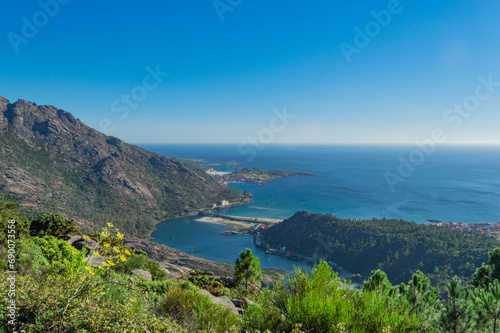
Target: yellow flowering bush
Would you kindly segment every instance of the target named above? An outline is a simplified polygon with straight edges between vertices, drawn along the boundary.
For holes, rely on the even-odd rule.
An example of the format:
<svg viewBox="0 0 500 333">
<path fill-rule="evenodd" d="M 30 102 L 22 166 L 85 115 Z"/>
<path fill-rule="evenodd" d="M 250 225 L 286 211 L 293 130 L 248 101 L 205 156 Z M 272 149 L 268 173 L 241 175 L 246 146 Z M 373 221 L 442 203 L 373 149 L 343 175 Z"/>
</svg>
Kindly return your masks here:
<svg viewBox="0 0 500 333">
<path fill-rule="evenodd" d="M 75 281 L 71 281 L 63 276 L 51 277 L 41 281 L 30 276 L 19 278 L 17 286 L 17 321 L 22 324 L 22 328 L 28 332 L 49 332 L 53 333 L 66 332 L 101 332 L 105 333 L 126 332 L 170 332 L 174 333 L 186 331 L 173 321 L 160 317 L 144 309 L 143 303 L 132 307 L 131 303 L 139 303 L 139 298 L 131 298 L 129 302 L 116 302 L 106 297 L 100 292 L 81 292 L 73 298 L 68 299 L 68 290 L 73 282 L 78 282 L 87 277 L 81 276 Z M 0 300 L 0 331 L 7 331 L 11 328 L 7 326 L 6 316 L 7 298 L 3 297 Z M 0 288 L 5 291 L 7 287 L 7 276 L 0 271 Z M 100 280 L 93 277 L 96 283 Z"/>
</svg>

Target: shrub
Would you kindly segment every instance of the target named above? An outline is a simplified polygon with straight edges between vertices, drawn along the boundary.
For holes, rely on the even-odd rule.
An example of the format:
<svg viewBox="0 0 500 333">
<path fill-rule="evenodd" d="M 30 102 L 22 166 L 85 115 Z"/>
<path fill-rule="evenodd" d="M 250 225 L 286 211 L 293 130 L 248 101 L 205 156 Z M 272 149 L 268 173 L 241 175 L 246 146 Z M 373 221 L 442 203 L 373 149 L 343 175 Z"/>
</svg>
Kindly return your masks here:
<svg viewBox="0 0 500 333">
<path fill-rule="evenodd" d="M 123 272 L 130 273 L 134 269 L 143 269 L 148 271 L 151 273 L 153 280 L 160 280 L 165 278 L 166 274 L 165 272 L 161 270 L 157 263 L 152 260 L 147 256 L 142 254 L 134 254 L 124 262 L 119 263 L 113 267 L 115 271 L 119 272 Z"/>
<path fill-rule="evenodd" d="M 203 272 L 199 270 L 194 270 L 196 271 L 191 271 L 187 279 L 195 285 L 200 288 L 204 289 L 208 291 L 213 295 L 220 296 L 230 296 L 230 292 L 226 288 L 222 282 L 221 279 L 213 276 L 206 276 Z"/>
<path fill-rule="evenodd" d="M 39 216 L 31 222 L 30 230 L 31 236 L 43 237 L 44 236 L 53 236 L 59 238 L 65 235 L 81 233 L 73 220 L 67 219 L 58 214 L 47 213 Z"/>
<path fill-rule="evenodd" d="M 16 263 L 17 269 L 21 275 L 33 274 L 37 274 L 50 267 L 50 263 L 39 244 L 35 242 L 35 240 L 31 238 L 26 238 L 18 241 L 16 249 L 17 253 Z"/>
<path fill-rule="evenodd" d="M 407 310 L 390 302 L 387 295 L 376 292 L 361 292 L 342 281 L 326 262 L 322 262 L 309 274 L 299 270 L 289 276 L 288 283 L 278 282 L 272 291 L 267 290 L 258 300 L 259 305 L 250 307 L 243 316 L 244 328 L 253 329 L 291 332 L 298 323 L 302 324 L 302 330 L 309 332 L 338 332 L 340 327 L 349 332 L 381 332 L 390 326 L 392 332 L 415 332 L 421 327 L 421 322 L 413 315 L 409 315 Z"/>
<path fill-rule="evenodd" d="M 24 237 L 29 234 L 30 223 L 28 219 L 24 215 L 20 213 L 18 207 L 15 203 L 11 201 L 5 200 L 3 196 L 0 196 L 0 243 L 6 244 L 8 235 L 12 235 L 8 239 L 14 240 L 18 240 Z M 8 220 L 15 220 L 14 227 L 9 228 Z M 15 230 L 9 232 L 10 230 Z"/>
<path fill-rule="evenodd" d="M 50 264 L 51 274 L 70 274 L 86 265 L 85 254 L 76 250 L 65 241 L 56 238 L 52 236 L 45 236 L 42 238 L 34 237 L 33 240 L 34 244 L 38 245 L 43 255 Z"/>
<path fill-rule="evenodd" d="M 156 311 L 159 315 L 173 319 L 179 323 L 190 332 L 194 332 L 200 330 L 211 330 L 217 332 L 226 332 L 230 330 L 235 330 L 235 326 L 238 322 L 238 317 L 228 309 L 215 304 L 211 300 L 208 296 L 200 294 L 197 290 L 186 290 L 179 286 L 175 286 L 167 291 L 164 299 L 156 309 Z"/>
<path fill-rule="evenodd" d="M 68 299 L 68 289 L 73 290 L 74 286 L 79 284 L 81 278 L 88 278 L 95 282 L 100 282 L 99 277 L 79 275 L 79 279 L 75 280 L 61 277 L 50 277 L 41 281 L 29 277 L 22 277 L 18 280 L 17 289 L 17 322 L 23 324 L 23 328 L 28 332 L 49 332 L 53 333 L 72 332 L 105 332 L 109 333 L 128 332 L 168 332 L 172 333 L 185 332 L 181 327 L 169 320 L 163 319 L 145 309 L 136 298 L 130 298 L 125 302 L 118 302 L 106 297 L 99 292 L 87 292 L 79 294 L 72 299 Z M 2 297 L 0 301 L 0 330 L 9 331 L 13 328 L 7 323 L 6 310 L 8 298 Z M 7 287 L 6 275 L 0 272 L 0 288 L 5 291 Z"/>
</svg>

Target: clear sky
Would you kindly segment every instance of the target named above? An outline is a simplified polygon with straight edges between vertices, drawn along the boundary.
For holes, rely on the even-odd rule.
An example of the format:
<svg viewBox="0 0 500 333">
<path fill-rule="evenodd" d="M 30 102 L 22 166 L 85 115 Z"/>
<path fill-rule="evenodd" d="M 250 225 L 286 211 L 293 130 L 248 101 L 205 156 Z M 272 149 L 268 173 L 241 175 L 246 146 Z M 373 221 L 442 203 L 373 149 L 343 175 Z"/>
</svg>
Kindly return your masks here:
<svg viewBox="0 0 500 333">
<path fill-rule="evenodd" d="M 432 138 L 432 130 L 441 129 L 448 143 L 500 143 L 500 82 L 500 54 L 500 0 L 431 0 L 311 1 L 220 0 L 214 1 L 172 0 L 129 1 L 25 0 L 2 2 L 0 16 L 0 95 L 14 101 L 21 98 L 41 104 L 51 104 L 70 112 L 90 126 L 133 143 L 203 142 L 242 143 L 253 137 L 264 143 L 409 143 Z M 459 112 L 462 103 L 468 105 Z"/>
</svg>

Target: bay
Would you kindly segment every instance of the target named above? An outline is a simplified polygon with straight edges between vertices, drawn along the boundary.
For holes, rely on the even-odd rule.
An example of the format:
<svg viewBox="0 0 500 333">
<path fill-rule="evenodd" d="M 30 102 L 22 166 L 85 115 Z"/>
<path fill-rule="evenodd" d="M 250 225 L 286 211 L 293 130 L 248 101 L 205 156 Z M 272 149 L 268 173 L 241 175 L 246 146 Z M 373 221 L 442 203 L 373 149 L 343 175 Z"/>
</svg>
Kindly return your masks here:
<svg viewBox="0 0 500 333">
<path fill-rule="evenodd" d="M 141 145 L 145 148 L 169 157 L 190 158 L 200 158 L 210 162 L 238 162 L 246 165 L 214 165 L 219 171 L 233 171 L 237 168 L 253 167 L 311 172 L 318 176 L 299 176 L 274 180 L 263 186 L 241 183 L 234 183 L 229 185 L 242 190 L 247 190 L 254 195 L 252 203 L 222 211 L 223 214 L 255 217 L 286 218 L 301 210 L 317 213 L 331 213 L 343 218 L 393 218 L 425 223 L 430 219 L 467 223 L 500 222 L 500 146 L 438 146 L 432 154 L 426 155 L 415 146 L 381 146 L 267 145 L 261 150 L 255 150 L 255 157 L 239 149 L 237 145 L 169 144 L 165 145 Z M 221 226 L 207 226 L 194 221 L 187 222 L 167 221 L 158 225 L 158 230 L 152 235 L 159 241 L 170 246 L 213 260 L 234 263 L 237 253 L 252 245 L 244 236 L 221 236 Z M 400 178 L 392 188 L 387 180 L 388 175 Z M 176 230 L 176 241 L 161 235 Z M 220 237 L 229 238 L 222 244 Z M 265 257 L 259 254 L 262 262 Z M 163 225 L 170 225 L 164 230 Z M 289 266 L 282 264 L 289 271 Z"/>
</svg>

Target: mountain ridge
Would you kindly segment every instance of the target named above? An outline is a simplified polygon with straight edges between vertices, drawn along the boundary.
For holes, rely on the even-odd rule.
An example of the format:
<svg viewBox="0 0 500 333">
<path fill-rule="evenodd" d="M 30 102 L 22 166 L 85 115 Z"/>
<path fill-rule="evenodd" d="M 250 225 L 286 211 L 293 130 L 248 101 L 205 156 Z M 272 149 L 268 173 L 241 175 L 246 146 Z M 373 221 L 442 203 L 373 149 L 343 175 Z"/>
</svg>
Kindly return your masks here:
<svg viewBox="0 0 500 333">
<path fill-rule="evenodd" d="M 82 227 L 100 225 L 108 221 L 116 223 L 133 235 L 147 237 L 152 232 L 155 223 L 166 219 L 196 214 L 198 210 L 223 199 L 235 202 L 241 200 L 241 192 L 221 185 L 209 175 L 194 166 L 188 166 L 173 158 L 169 158 L 126 143 L 116 137 L 108 136 L 86 125 L 67 111 L 48 105 L 40 105 L 21 99 L 13 103 L 0 96 L 0 141 L 4 143 L 0 148 L 0 191 L 19 202 L 24 211 L 33 214 L 51 210 L 75 219 Z"/>
</svg>

